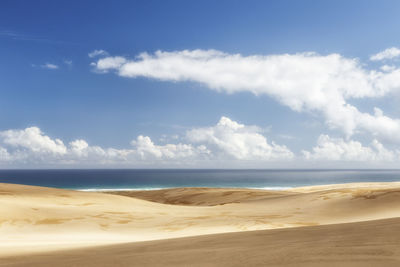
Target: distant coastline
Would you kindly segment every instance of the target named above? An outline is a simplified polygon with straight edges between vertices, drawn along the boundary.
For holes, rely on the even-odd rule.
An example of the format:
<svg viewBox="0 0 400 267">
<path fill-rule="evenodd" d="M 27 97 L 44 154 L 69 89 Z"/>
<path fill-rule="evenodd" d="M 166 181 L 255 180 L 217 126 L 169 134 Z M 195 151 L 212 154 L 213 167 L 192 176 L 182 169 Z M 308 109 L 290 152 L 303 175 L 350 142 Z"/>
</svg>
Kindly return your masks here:
<svg viewBox="0 0 400 267">
<path fill-rule="evenodd" d="M 302 170 L 282 169 L 276 170 L 239 170 L 183 169 L 104 169 L 83 170 L 69 169 L 67 170 L 0 170 L 0 183 L 10 183 L 43 186 L 77 190 L 94 191 L 119 190 L 149 190 L 182 187 L 240 188 L 251 188 L 271 190 L 279 190 L 302 186 L 309 186 L 329 184 L 338 184 L 360 182 L 387 182 L 400 181 L 400 170 L 389 169 L 385 170 L 332 170 L 328 169 Z"/>
</svg>

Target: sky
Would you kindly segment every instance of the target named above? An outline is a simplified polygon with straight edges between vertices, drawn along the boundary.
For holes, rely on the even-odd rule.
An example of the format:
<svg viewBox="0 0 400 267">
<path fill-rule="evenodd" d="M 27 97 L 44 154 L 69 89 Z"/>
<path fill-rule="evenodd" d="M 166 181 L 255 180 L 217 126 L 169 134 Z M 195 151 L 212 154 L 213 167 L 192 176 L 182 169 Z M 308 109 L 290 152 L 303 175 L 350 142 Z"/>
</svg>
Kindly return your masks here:
<svg viewBox="0 0 400 267">
<path fill-rule="evenodd" d="M 148 1 L 14 1 L 0 2 L 0 168 L 399 168 L 400 158 L 400 1 L 394 1 Z"/>
</svg>

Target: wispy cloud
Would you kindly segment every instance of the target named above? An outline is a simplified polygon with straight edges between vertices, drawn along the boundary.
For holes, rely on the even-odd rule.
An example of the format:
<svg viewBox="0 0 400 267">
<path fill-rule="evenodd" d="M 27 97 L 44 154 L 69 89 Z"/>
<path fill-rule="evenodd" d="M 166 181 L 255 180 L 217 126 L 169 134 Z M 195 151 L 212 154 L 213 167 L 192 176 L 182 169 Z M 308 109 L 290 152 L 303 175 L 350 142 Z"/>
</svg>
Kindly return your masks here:
<svg viewBox="0 0 400 267">
<path fill-rule="evenodd" d="M 77 44 L 75 43 L 64 41 L 50 39 L 35 35 L 22 33 L 14 31 L 10 31 L 4 30 L 0 32 L 0 37 L 8 38 L 13 40 L 20 41 L 26 41 L 39 42 L 55 44 L 65 44 L 73 45 Z"/>
<path fill-rule="evenodd" d="M 99 56 L 107 56 L 108 54 L 108 52 L 104 50 L 100 49 L 101 50 L 95 50 L 89 53 L 88 54 L 89 57 L 92 58 Z"/>
<path fill-rule="evenodd" d="M 279 134 L 278 137 L 282 139 L 291 140 L 298 139 L 297 137 L 292 135 L 286 134 Z"/>
<path fill-rule="evenodd" d="M 57 69 L 59 69 L 59 66 L 51 63 L 46 63 L 40 66 L 42 67 L 42 68 L 54 70 Z"/>
<path fill-rule="evenodd" d="M 396 47 L 393 47 L 386 49 L 376 54 L 371 56 L 370 59 L 372 61 L 378 61 L 392 59 L 399 57 L 400 57 L 400 49 Z"/>
</svg>

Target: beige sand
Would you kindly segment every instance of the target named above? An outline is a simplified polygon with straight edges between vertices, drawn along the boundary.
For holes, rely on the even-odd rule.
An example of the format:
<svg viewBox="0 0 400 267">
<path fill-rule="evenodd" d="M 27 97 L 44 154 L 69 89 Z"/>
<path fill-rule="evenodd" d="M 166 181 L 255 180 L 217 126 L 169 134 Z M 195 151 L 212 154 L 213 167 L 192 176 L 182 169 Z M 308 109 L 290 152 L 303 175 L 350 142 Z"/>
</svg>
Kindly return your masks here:
<svg viewBox="0 0 400 267">
<path fill-rule="evenodd" d="M 283 229 L 253 231 L 219 234 L 190 237 L 104 246 L 91 248 L 67 250 L 57 252 L 2 258 L 0 266 L 84 266 L 88 267 L 107 266 L 317 266 L 386 266 L 400 266 L 400 218 L 374 221 Z"/>
<path fill-rule="evenodd" d="M 7 184 L 0 184 L 0 264 L 27 264 L 30 259 L 37 265 L 51 265 L 51 259 L 65 261 L 68 267 L 68 259 L 76 265 L 89 266 L 84 260 L 86 253 L 89 258 L 99 254 L 99 263 L 104 265 L 121 264 L 131 265 L 162 264 L 161 258 L 166 257 L 168 264 L 198 265 L 213 263 L 217 258 L 239 264 L 242 260 L 254 263 L 294 264 L 301 261 L 301 254 L 308 263 L 317 263 L 325 255 L 332 264 L 347 262 L 356 264 L 371 259 L 372 263 L 384 260 L 389 265 L 400 258 L 397 249 L 400 236 L 397 226 L 400 221 L 389 220 L 361 223 L 367 221 L 400 217 L 400 183 L 368 183 L 299 188 L 288 191 L 266 191 L 262 190 L 189 188 L 139 192 L 117 192 L 119 195 Z M 236 233 L 203 237 L 198 235 L 282 228 L 298 227 L 290 229 Z M 116 243 L 145 241 L 158 239 L 169 239 L 142 243 L 117 245 L 101 248 L 83 248 Z M 168 238 L 193 237 L 173 240 Z M 120 261 L 113 255 L 122 255 Z M 68 252 L 72 247 L 80 250 Z M 350 222 L 360 222 L 355 224 L 341 224 Z M 205 258 L 198 263 L 196 258 Z M 191 250 L 189 244 L 195 245 Z"/>
</svg>

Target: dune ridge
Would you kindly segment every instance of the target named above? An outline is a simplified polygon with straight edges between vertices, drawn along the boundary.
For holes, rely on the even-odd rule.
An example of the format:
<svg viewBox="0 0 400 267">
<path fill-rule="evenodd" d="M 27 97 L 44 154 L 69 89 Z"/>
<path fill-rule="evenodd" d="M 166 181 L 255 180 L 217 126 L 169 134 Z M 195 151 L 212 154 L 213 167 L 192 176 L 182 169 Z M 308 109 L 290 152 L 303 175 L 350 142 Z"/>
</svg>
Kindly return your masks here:
<svg viewBox="0 0 400 267">
<path fill-rule="evenodd" d="M 250 189 L 180 188 L 149 191 L 87 192 L 32 186 L 9 184 L 0 184 L 0 259 L 20 257 L 37 253 L 60 253 L 69 249 L 79 248 L 83 251 L 95 246 L 144 241 L 160 242 L 164 239 L 179 238 L 199 238 L 203 235 L 218 234 L 251 233 L 246 231 L 279 229 L 287 231 L 292 228 L 299 233 L 308 227 L 318 229 L 323 225 L 339 225 L 347 223 L 359 223 L 400 217 L 400 182 L 391 183 L 360 183 L 296 188 L 284 191 L 274 191 Z M 392 224 L 388 224 L 384 227 L 393 227 L 393 234 L 387 240 L 400 239 Z"/>
</svg>

